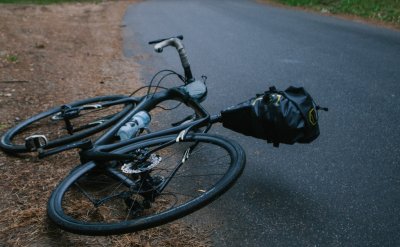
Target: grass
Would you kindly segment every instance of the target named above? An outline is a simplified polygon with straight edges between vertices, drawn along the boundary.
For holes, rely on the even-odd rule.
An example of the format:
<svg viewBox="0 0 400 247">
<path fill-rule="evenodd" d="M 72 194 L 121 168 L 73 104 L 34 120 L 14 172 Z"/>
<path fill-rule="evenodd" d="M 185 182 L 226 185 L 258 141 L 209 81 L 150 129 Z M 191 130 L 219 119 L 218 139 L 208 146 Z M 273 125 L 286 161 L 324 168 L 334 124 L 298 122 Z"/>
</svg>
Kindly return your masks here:
<svg viewBox="0 0 400 247">
<path fill-rule="evenodd" d="M 400 0 L 274 0 L 274 1 L 293 6 L 300 6 L 307 7 L 321 11 L 328 12 L 335 14 L 349 14 L 382 21 L 395 24 L 400 26 Z"/>
<path fill-rule="evenodd" d="M 99 0 L 0 0 L 0 5 L 1 3 L 10 4 L 38 4 L 42 5 L 49 4 L 66 3 L 81 2 L 99 2 Z"/>
<path fill-rule="evenodd" d="M 18 56 L 16 55 L 8 55 L 6 58 L 7 61 L 11 63 L 16 63 L 18 60 Z"/>
<path fill-rule="evenodd" d="M 0 122 L 0 131 L 7 128 L 8 126 L 7 125 Z"/>
</svg>

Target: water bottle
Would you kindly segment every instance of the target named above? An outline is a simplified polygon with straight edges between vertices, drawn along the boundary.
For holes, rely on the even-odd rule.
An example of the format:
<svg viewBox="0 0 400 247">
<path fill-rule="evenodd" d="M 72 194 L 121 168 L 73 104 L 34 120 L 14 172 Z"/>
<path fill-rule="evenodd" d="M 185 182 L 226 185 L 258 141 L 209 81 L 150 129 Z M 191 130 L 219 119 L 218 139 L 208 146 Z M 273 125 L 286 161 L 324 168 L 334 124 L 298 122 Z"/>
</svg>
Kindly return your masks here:
<svg viewBox="0 0 400 247">
<path fill-rule="evenodd" d="M 129 121 L 118 130 L 117 135 L 118 136 L 119 136 L 121 140 L 125 140 L 129 139 L 133 137 L 137 134 L 139 130 L 148 126 L 150 122 L 151 118 L 149 114 L 145 111 L 141 111 L 137 113 L 129 120 Z"/>
</svg>

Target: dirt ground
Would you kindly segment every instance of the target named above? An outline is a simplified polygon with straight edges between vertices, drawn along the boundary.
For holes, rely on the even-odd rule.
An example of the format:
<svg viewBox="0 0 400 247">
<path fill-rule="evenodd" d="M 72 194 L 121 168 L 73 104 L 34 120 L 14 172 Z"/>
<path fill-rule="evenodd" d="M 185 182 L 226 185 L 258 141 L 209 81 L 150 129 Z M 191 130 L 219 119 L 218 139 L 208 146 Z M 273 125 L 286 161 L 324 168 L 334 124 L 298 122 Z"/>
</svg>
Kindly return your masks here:
<svg viewBox="0 0 400 247">
<path fill-rule="evenodd" d="M 133 1 L 111 1 L 95 4 L 71 4 L 40 6 L 18 5 L 0 5 L 0 134 L 20 120 L 53 106 L 88 97 L 107 94 L 128 94 L 141 85 L 138 74 L 138 64 L 122 55 L 121 20 L 126 8 Z M 29 155 L 17 157 L 8 156 L 0 151 L 0 246 L 184 246 L 210 246 L 206 231 L 189 226 L 180 221 L 142 232 L 109 237 L 91 237 L 76 235 L 60 230 L 46 218 L 46 203 L 51 191 L 57 184 L 78 162 L 76 152 L 72 151 L 41 160 Z"/>
</svg>

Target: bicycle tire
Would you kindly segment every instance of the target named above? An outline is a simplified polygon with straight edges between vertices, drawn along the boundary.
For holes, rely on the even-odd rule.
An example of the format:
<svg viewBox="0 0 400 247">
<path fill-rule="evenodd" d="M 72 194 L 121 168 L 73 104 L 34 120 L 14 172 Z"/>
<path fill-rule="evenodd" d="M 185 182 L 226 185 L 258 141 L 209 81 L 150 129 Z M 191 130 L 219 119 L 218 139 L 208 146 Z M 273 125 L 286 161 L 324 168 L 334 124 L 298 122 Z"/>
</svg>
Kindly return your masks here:
<svg viewBox="0 0 400 247">
<path fill-rule="evenodd" d="M 134 103 L 122 104 L 106 107 L 100 109 L 88 110 L 82 113 L 80 112 L 78 117 L 74 117 L 71 121 L 79 127 L 75 128 L 77 131 L 80 127 L 82 130 L 71 134 L 66 133 L 63 129 L 63 119 L 53 119 L 58 114 L 60 114 L 62 106 L 55 107 L 51 109 L 33 116 L 21 122 L 7 131 L 1 136 L 0 143 L 0 148 L 9 153 L 22 153 L 31 151 L 25 147 L 25 138 L 33 134 L 43 134 L 48 138 L 48 142 L 45 148 L 46 149 L 52 148 L 70 143 L 77 140 L 87 137 L 100 131 L 110 126 L 118 120 L 134 107 Z M 78 101 L 66 104 L 71 107 L 78 107 L 86 105 L 92 105 L 98 103 L 110 102 L 128 97 L 121 95 L 111 95 L 107 96 L 101 96 Z M 93 124 L 94 126 L 90 127 L 90 122 L 94 123 L 97 119 L 98 124 Z M 104 120 L 103 122 L 99 120 Z"/>
<path fill-rule="evenodd" d="M 165 174 L 170 163 L 178 163 L 186 146 L 197 145 L 190 153 L 189 157 L 172 177 L 167 186 L 160 195 L 156 197 L 148 209 L 143 209 L 143 205 L 139 206 L 140 201 L 139 197 L 140 190 L 150 191 L 145 185 L 141 179 L 137 180 L 135 185 L 129 188 L 122 184 L 123 178 L 114 179 L 99 172 L 100 165 L 91 162 L 78 166 L 63 180 L 51 194 L 48 204 L 48 215 L 50 219 L 63 229 L 74 233 L 88 235 L 107 235 L 128 233 L 146 229 L 164 224 L 189 214 L 203 207 L 220 196 L 230 188 L 242 173 L 245 163 L 245 154 L 242 148 L 237 143 L 229 141 L 222 137 L 206 134 L 188 134 L 183 141 L 175 142 L 176 136 L 167 136 L 147 140 L 121 148 L 115 153 L 129 153 L 156 148 L 163 144 L 172 142 L 174 143 L 157 151 L 157 153 L 168 154 L 157 166 L 150 169 L 153 183 L 155 177 L 162 177 L 161 174 Z M 94 193 L 108 193 L 113 193 L 103 198 L 94 199 Z M 205 183 L 208 179 L 216 177 L 216 182 L 209 184 Z M 118 170 L 119 165 L 111 162 L 112 169 Z M 153 185 L 152 189 L 165 183 L 165 176 L 163 182 Z M 223 156 L 214 157 L 220 151 L 224 152 Z M 131 202 L 122 197 L 129 195 Z M 175 158 L 171 151 L 179 152 Z M 218 164 L 212 164 L 207 161 L 218 161 Z M 121 187 L 126 187 L 124 192 L 116 192 L 122 190 Z M 193 196 L 188 195 L 190 191 L 195 192 Z M 207 145 L 211 145 L 210 149 L 206 149 Z M 208 155 L 202 155 L 204 151 Z M 179 189 L 179 193 L 173 191 Z"/>
</svg>

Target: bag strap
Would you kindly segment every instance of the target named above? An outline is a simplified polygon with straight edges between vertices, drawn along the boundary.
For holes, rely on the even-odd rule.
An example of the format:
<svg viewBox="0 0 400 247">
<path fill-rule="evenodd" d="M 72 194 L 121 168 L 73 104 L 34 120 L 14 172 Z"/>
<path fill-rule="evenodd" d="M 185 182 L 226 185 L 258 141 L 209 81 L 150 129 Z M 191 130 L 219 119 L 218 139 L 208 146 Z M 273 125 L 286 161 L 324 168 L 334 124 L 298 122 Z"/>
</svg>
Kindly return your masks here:
<svg viewBox="0 0 400 247">
<path fill-rule="evenodd" d="M 293 103 L 293 104 L 297 109 L 300 113 L 306 125 L 309 126 L 309 124 L 307 118 L 307 114 L 302 110 L 297 102 L 291 99 L 290 95 L 289 97 L 288 94 L 284 91 L 277 91 L 277 93 L 279 93 L 285 97 L 286 99 Z"/>
<path fill-rule="evenodd" d="M 322 110 L 327 112 L 329 109 L 326 107 L 322 107 L 318 105 L 316 105 L 316 110 Z"/>
</svg>

